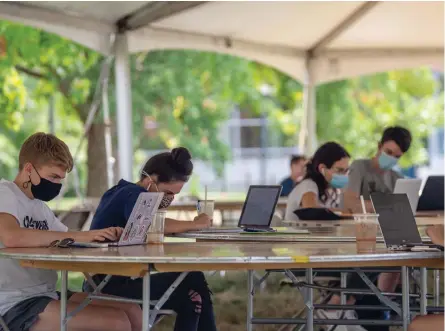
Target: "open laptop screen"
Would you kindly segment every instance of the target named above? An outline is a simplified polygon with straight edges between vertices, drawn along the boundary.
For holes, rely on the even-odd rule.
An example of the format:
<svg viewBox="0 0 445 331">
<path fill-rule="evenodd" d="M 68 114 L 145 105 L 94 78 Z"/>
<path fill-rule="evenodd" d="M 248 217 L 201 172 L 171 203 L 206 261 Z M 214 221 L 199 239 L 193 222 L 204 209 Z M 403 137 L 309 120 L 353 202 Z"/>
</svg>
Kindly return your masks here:
<svg viewBox="0 0 445 331">
<path fill-rule="evenodd" d="M 418 205 L 418 211 L 444 210 L 444 176 L 430 176 L 427 180 L 424 188 L 420 197 Z"/>
<path fill-rule="evenodd" d="M 239 227 L 253 226 L 256 227 L 269 227 L 281 192 L 281 186 L 264 186 L 257 185 L 253 186 L 250 186 L 247 197 L 245 201 L 239 223 Z"/>
<path fill-rule="evenodd" d="M 393 246 L 400 246 L 406 244 L 418 244 L 422 242 L 417 226 L 408 198 L 406 194 L 395 194 L 373 193 L 371 196 L 372 203 L 377 214 L 379 214 L 379 222 L 385 242 L 388 247 Z"/>
</svg>

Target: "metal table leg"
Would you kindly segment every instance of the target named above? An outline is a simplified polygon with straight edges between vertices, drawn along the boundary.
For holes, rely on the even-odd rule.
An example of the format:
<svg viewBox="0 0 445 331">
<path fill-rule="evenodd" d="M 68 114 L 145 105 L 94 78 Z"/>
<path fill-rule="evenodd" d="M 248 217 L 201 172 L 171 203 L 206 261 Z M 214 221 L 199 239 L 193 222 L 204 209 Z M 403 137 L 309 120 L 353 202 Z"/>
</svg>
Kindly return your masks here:
<svg viewBox="0 0 445 331">
<path fill-rule="evenodd" d="M 142 331 L 150 331 L 152 326 L 150 324 L 150 271 L 150 267 L 149 269 L 143 278 L 143 291 L 142 295 L 143 299 L 143 310 L 142 314 L 143 318 L 142 325 Z"/>
<path fill-rule="evenodd" d="M 440 274 L 440 270 L 434 270 L 434 304 L 437 308 L 440 304 L 440 285 L 441 281 Z"/>
<path fill-rule="evenodd" d="M 252 327 L 253 309 L 253 301 L 254 283 L 254 279 L 253 281 L 254 274 L 252 270 L 248 270 L 248 290 L 247 311 L 247 331 L 252 331 L 253 325 Z"/>
<path fill-rule="evenodd" d="M 402 291 L 402 308 L 403 330 L 407 331 L 410 323 L 410 306 L 409 299 L 410 301 L 409 294 L 409 275 L 408 268 L 404 266 L 401 271 Z"/>
<path fill-rule="evenodd" d="M 347 276 L 348 274 L 344 272 L 342 272 L 341 275 L 341 288 L 347 288 Z M 341 292 L 341 303 L 342 305 L 346 305 L 347 300 L 346 299 L 346 294 L 343 292 Z"/>
<path fill-rule="evenodd" d="M 60 330 L 63 331 L 67 331 L 67 322 L 66 318 L 67 312 L 67 298 L 68 276 L 68 271 L 61 271 L 61 288 L 60 309 Z"/>
<path fill-rule="evenodd" d="M 423 315 L 427 315 L 427 269 L 425 268 L 420 268 L 420 314 Z"/>
<path fill-rule="evenodd" d="M 311 288 L 306 288 L 305 296 L 306 314 L 306 331 L 313 331 L 314 322 L 313 307 L 313 289 Z M 306 282 L 309 284 L 313 284 L 313 272 L 312 268 L 308 268 L 307 270 L 306 268 Z"/>
</svg>

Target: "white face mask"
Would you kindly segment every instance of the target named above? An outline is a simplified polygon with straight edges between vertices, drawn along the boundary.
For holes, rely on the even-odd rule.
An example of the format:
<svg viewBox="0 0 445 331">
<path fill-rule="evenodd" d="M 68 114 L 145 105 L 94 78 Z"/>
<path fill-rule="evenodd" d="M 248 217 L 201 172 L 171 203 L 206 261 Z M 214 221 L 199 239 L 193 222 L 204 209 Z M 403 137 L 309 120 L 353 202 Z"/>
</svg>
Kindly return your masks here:
<svg viewBox="0 0 445 331">
<path fill-rule="evenodd" d="M 162 200 L 159 206 L 160 209 L 164 209 L 168 207 L 172 202 L 174 200 L 174 196 L 168 195 L 166 195 L 165 192 Z M 149 175 L 144 171 L 142 171 L 142 174 L 146 176 L 151 180 L 154 185 L 157 192 L 160 192 L 157 185 L 152 179 L 150 175 Z M 146 189 L 148 192 L 151 185 L 151 184 L 146 188 Z"/>
</svg>

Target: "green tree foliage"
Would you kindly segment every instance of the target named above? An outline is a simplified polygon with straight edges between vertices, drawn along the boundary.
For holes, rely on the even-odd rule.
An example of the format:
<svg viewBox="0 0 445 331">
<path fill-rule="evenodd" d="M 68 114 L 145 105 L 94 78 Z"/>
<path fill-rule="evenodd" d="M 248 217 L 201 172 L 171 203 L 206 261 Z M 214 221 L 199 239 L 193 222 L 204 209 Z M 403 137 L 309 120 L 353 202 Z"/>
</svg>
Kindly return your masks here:
<svg viewBox="0 0 445 331">
<path fill-rule="evenodd" d="M 136 148 L 171 148 L 181 145 L 190 149 L 194 157 L 212 162 L 216 170 L 221 171 L 223 163 L 229 158 L 229 151 L 219 138 L 220 125 L 227 120 L 235 104 L 255 102 L 258 98 L 259 93 L 255 87 L 249 63 L 245 60 L 224 55 L 192 51 L 156 51 L 148 53 L 139 54 L 132 58 L 132 75 L 134 139 Z M 151 123 L 153 128 L 149 130 Z"/>
<path fill-rule="evenodd" d="M 443 76 L 435 74 L 428 67 L 409 70 L 399 70 L 324 84 L 317 87 L 316 94 L 317 124 L 317 134 L 319 143 L 333 140 L 343 144 L 354 158 L 369 157 L 375 154 L 378 142 L 385 127 L 399 125 L 407 127 L 413 135 L 413 145 L 409 152 L 401 161 L 403 168 L 416 164 L 421 164 L 426 161 L 427 155 L 424 140 L 434 129 L 442 127 L 444 118 L 443 113 Z M 271 69 L 261 69 L 256 75 L 263 75 L 257 78 L 275 86 L 274 104 L 270 108 L 269 116 L 275 129 L 280 131 L 285 137 L 285 145 L 292 146 L 296 144 L 296 137 L 299 130 L 299 125 L 303 112 L 302 87 L 290 78 Z"/>
<path fill-rule="evenodd" d="M 238 58 L 208 53 L 189 51 L 159 51 L 131 56 L 134 141 L 136 148 L 170 148 L 180 145 L 188 147 L 196 158 L 211 161 L 217 170 L 221 172 L 223 163 L 229 156 L 227 147 L 218 139 L 220 124 L 227 119 L 234 103 L 244 103 L 249 104 L 260 101 L 255 87 L 249 62 Z M 61 125 L 68 130 L 75 119 L 85 124 L 103 57 L 92 51 L 55 35 L 17 24 L 0 21 L 0 34 L 7 39 L 7 54 L 0 68 L 4 76 L 17 79 L 24 77 L 33 78 L 37 84 L 28 97 L 32 99 L 48 98 L 49 95 L 61 95 L 60 102 L 63 109 L 62 119 L 70 119 L 69 125 Z M 2 100 L 6 100 L 8 109 L 14 109 L 7 117 L 12 121 L 16 113 L 20 114 L 25 108 L 26 90 L 17 96 L 3 92 Z M 111 110 L 114 114 L 115 94 L 114 80 L 110 79 Z M 89 136 L 89 144 L 99 150 L 102 146 Z M 89 172 L 94 170 L 95 160 L 88 160 Z M 98 179 L 105 184 L 105 177 L 93 176 L 92 180 Z M 2 84 L 8 93 L 11 89 L 7 82 Z M 24 85 L 16 83 L 13 88 L 20 88 Z M 155 130 L 150 129 L 150 122 L 155 124 Z M 97 153 L 98 157 L 104 158 L 104 153 Z M 19 122 L 15 128 L 21 127 Z"/>
<path fill-rule="evenodd" d="M 378 142 L 382 133 L 382 128 L 395 125 L 400 125 L 409 129 L 413 136 L 413 144 L 406 156 L 401 161 L 401 166 L 405 167 L 425 162 L 427 157 L 424 140 L 434 129 L 443 126 L 443 91 L 438 81 L 431 70 L 426 68 L 411 70 L 393 71 L 355 79 L 351 80 L 348 95 L 353 112 L 350 121 L 350 128 L 344 131 L 342 143 L 344 143 L 355 157 L 367 157 L 375 154 Z"/>
</svg>

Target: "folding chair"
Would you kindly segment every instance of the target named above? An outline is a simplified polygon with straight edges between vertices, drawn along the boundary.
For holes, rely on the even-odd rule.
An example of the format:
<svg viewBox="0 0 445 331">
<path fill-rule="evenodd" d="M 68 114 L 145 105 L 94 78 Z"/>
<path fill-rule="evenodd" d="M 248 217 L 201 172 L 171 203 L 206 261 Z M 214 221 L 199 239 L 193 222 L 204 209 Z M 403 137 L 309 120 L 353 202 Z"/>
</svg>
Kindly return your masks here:
<svg viewBox="0 0 445 331">
<path fill-rule="evenodd" d="M 165 316 L 173 315 L 177 314 L 172 310 L 158 310 L 157 315 L 154 326 L 155 325 L 161 321 Z M 88 283 L 92 288 L 94 290 L 95 290 L 99 287 L 98 286 L 94 281 L 90 274 L 86 273 L 83 273 Z M 151 300 L 150 303 L 151 308 L 155 308 L 158 302 L 158 301 Z M 98 295 L 102 292 L 98 291 L 97 293 Z"/>
<path fill-rule="evenodd" d="M 87 204 L 89 205 L 77 206 L 73 208 L 68 211 L 62 213 L 58 216 L 59 220 L 71 230 L 74 231 L 85 231 L 89 230 L 90 225 L 96 211 L 97 205 L 91 204 Z"/>
</svg>

